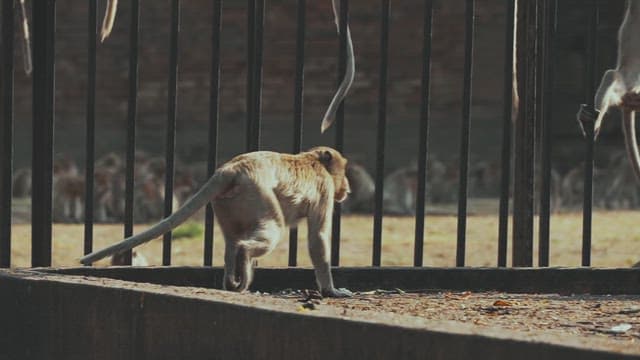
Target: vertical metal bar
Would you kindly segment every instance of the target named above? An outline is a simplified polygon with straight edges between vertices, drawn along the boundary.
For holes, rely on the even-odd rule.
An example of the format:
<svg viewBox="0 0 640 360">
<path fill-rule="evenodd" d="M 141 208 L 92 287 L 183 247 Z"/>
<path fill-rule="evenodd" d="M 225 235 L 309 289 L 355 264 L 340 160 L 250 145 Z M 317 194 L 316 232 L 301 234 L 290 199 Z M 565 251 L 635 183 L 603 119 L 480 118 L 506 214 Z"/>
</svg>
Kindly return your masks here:
<svg viewBox="0 0 640 360">
<path fill-rule="evenodd" d="M 505 31 L 504 65 L 503 98 L 503 123 L 501 165 L 501 189 L 499 211 L 498 255 L 497 265 L 505 268 L 507 259 L 508 226 L 509 212 L 509 204 L 511 176 L 512 134 L 513 130 L 512 124 L 513 96 L 513 71 L 514 55 L 513 51 L 514 39 L 514 22 L 515 0 L 505 0 L 506 16 Z"/>
<path fill-rule="evenodd" d="M 347 28 L 349 21 L 349 0 L 340 0 L 340 18 L 339 22 L 340 38 L 338 76 L 337 82 L 339 85 L 346 73 L 347 51 Z M 331 262 L 332 266 L 339 266 L 340 244 L 341 220 L 341 207 L 338 202 L 334 206 L 331 246 Z M 335 146 L 338 151 L 342 153 L 344 149 L 344 99 L 337 109 L 335 125 L 336 131 Z"/>
<path fill-rule="evenodd" d="M 582 266 L 590 266 L 591 258 L 592 222 L 593 190 L 593 175 L 595 143 L 594 136 L 594 122 L 591 121 L 582 123 L 586 134 L 585 148 L 584 183 L 582 242 Z M 596 68 L 597 44 L 597 31 L 599 12 L 598 4 L 597 0 L 591 0 L 588 4 L 589 14 L 587 25 L 587 43 L 585 77 L 585 83 L 584 104 L 593 105 L 593 101 L 595 92 L 596 80 L 595 72 Z"/>
<path fill-rule="evenodd" d="M 91 253 L 93 248 L 94 197 L 95 144 L 95 110 L 96 88 L 96 50 L 97 28 L 97 5 L 96 0 L 90 0 L 88 11 L 88 40 L 87 91 L 86 126 L 86 151 L 85 174 L 85 190 L 84 249 L 84 255 Z"/>
<path fill-rule="evenodd" d="M 14 94 L 14 21 L 15 13 L 14 0 L 2 0 L 2 71 L 1 76 L 2 112 L 0 122 L 0 128 L 2 132 L 2 143 L 0 149 L 0 169 L 1 173 L 0 186 L 0 267 L 7 268 L 11 265 L 11 225 L 13 152 L 13 118 L 14 112 L 13 108 Z"/>
<path fill-rule="evenodd" d="M 536 3 L 532 1 L 518 1 L 517 22 L 517 67 L 519 100 L 516 124 L 515 141 L 514 207 L 513 224 L 513 266 L 532 266 L 533 248 L 533 176 L 535 124 L 535 59 L 537 55 L 535 45 L 536 23 Z"/>
<path fill-rule="evenodd" d="M 545 74 L 544 71 L 546 53 L 545 48 L 546 35 L 545 20 L 546 15 L 545 8 L 546 0 L 536 0 L 536 32 L 535 43 L 537 56 L 535 60 L 535 69 L 536 73 L 535 82 L 535 125 L 534 146 L 535 150 L 534 161 L 534 197 L 536 192 L 536 185 L 543 182 L 541 171 L 541 164 L 536 161 L 541 160 L 543 144 L 543 123 Z M 540 191 L 538 204 L 542 206 L 545 196 Z M 542 223 L 542 215 L 544 211 L 541 207 L 539 210 L 540 214 L 538 222 Z M 539 230 L 538 239 L 542 235 Z M 543 241 L 538 244 L 544 246 Z M 539 173 L 539 178 L 535 176 Z M 541 189 L 541 186 L 537 187 Z"/>
<path fill-rule="evenodd" d="M 294 123 L 293 146 L 293 152 L 298 154 L 301 150 L 302 138 L 303 107 L 304 83 L 304 65 L 306 22 L 306 0 L 297 0 L 297 21 L 296 44 L 296 69 L 294 91 Z M 298 235 L 297 228 L 290 229 L 289 244 L 289 251 L 288 266 L 297 266 L 297 255 Z"/>
<path fill-rule="evenodd" d="M 178 42 L 180 27 L 180 0 L 172 0 L 170 47 L 168 94 L 168 112 L 166 136 L 165 160 L 166 164 L 165 175 L 164 216 L 165 218 L 171 215 L 173 208 L 173 190 L 175 169 L 175 146 L 176 142 L 175 137 L 177 109 L 177 92 L 178 70 Z M 171 245 L 172 233 L 169 231 L 163 235 L 163 265 L 171 265 Z"/>
<path fill-rule="evenodd" d="M 418 181 L 415 226 L 414 261 L 414 266 L 418 267 L 423 265 L 424 226 L 425 220 L 426 177 L 426 170 L 428 143 L 429 123 L 430 81 L 431 59 L 432 26 L 433 4 L 433 0 L 424 0 L 424 24 L 423 43 L 422 66 L 421 94 L 420 133 L 418 153 Z"/>
<path fill-rule="evenodd" d="M 54 55 L 55 45 L 55 0 L 42 0 L 32 3 L 33 21 L 34 65 L 33 76 L 33 150 L 32 173 L 33 192 L 32 197 L 32 267 L 51 266 L 52 224 L 52 185 L 53 163 L 54 123 L 55 61 Z"/>
<path fill-rule="evenodd" d="M 542 135 L 541 144 L 542 144 L 541 155 L 542 169 L 540 207 L 539 230 L 539 253 L 538 266 L 543 267 L 549 266 L 550 213 L 551 209 L 551 172 L 552 120 L 553 90 L 555 50 L 555 45 L 556 9 L 557 4 L 556 0 L 544 0 L 544 5 L 545 23 L 540 26 L 544 28 L 543 44 L 544 48 L 543 53 L 544 64 L 543 67 L 544 79 L 542 91 L 542 109 L 540 118 L 542 131 Z"/>
<path fill-rule="evenodd" d="M 254 37 L 255 41 L 254 78 L 253 83 L 254 88 L 252 92 L 253 98 L 254 96 L 252 109 L 253 113 L 252 126 L 253 124 L 252 135 L 253 146 L 252 150 L 256 151 L 260 149 L 260 133 L 262 109 L 261 106 L 262 94 L 263 60 L 264 16 L 265 0 L 256 0 L 255 25 L 255 33 Z"/>
<path fill-rule="evenodd" d="M 139 23 L 139 0 L 131 0 L 131 7 L 130 37 L 129 60 L 129 75 L 128 108 L 126 138 L 125 201 L 124 232 L 124 237 L 130 237 L 133 233 L 133 209 L 135 150 L 136 124 L 137 114 L 138 86 L 138 54 L 139 34 L 140 30 Z M 126 251 L 124 262 L 126 264 L 131 264 L 131 251 Z"/>
<path fill-rule="evenodd" d="M 387 110 L 387 86 L 388 60 L 389 22 L 390 4 L 389 0 L 381 0 L 381 17 L 380 40 L 379 94 L 378 101 L 378 118 L 377 131 L 376 154 L 375 197 L 374 220 L 373 245 L 372 266 L 381 266 L 382 229 L 383 189 L 383 184 L 385 156 L 386 116 Z"/>
<path fill-rule="evenodd" d="M 256 0 L 248 0 L 247 9 L 247 31 L 248 35 L 247 44 L 247 80 L 246 103 L 247 110 L 246 129 L 246 151 L 254 151 L 253 137 L 254 121 L 254 96 L 255 66 L 255 26 Z"/>
<path fill-rule="evenodd" d="M 466 5 L 465 28 L 465 61 L 464 76 L 463 103 L 460 146 L 460 174 L 458 204 L 457 250 L 456 253 L 456 266 L 464 266 L 465 260 L 466 234 L 467 205 L 468 189 L 469 142 L 470 136 L 470 117 L 472 92 L 473 58 L 474 22 L 475 0 L 467 0 Z"/>
<path fill-rule="evenodd" d="M 208 160 L 208 167 L 207 172 L 209 176 L 212 176 L 217 166 L 218 136 L 219 104 L 220 78 L 220 38 L 222 29 L 221 24 L 221 18 L 222 0 L 213 0 L 212 33 L 212 55 L 210 87 L 210 103 L 209 126 L 208 141 L 209 145 Z M 213 230 L 214 226 L 214 214 L 212 204 L 208 203 L 206 208 L 205 227 L 204 262 L 204 266 L 211 266 L 213 257 L 214 234 Z"/>
</svg>

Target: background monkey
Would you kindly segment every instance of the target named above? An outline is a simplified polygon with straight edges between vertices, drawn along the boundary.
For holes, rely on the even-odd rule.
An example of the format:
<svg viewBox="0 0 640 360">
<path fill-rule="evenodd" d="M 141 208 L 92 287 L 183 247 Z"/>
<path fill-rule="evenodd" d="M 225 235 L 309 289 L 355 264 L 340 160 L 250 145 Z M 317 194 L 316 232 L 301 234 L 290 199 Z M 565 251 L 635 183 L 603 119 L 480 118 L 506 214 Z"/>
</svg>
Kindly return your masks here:
<svg viewBox="0 0 640 360">
<path fill-rule="evenodd" d="M 90 264 L 105 257 L 119 253 L 151 240 L 175 228 L 208 203 L 213 202 L 216 215 L 225 239 L 225 272 L 224 289 L 244 292 L 249 286 L 253 275 L 252 260 L 271 251 L 286 233 L 285 226 L 295 226 L 299 220 L 306 217 L 308 222 L 308 247 L 318 286 L 324 296 L 343 297 L 352 295 L 347 289 L 336 289 L 333 283 L 329 261 L 333 203 L 344 201 L 351 189 L 345 174 L 347 160 L 336 150 L 326 147 L 317 147 L 296 155 L 262 151 L 239 155 L 220 167 L 201 189 L 179 209 L 170 216 L 147 230 L 109 247 L 83 257 L 80 261 L 84 264 Z"/>
<path fill-rule="evenodd" d="M 622 108 L 623 131 L 626 145 L 627 154 L 638 180 L 640 180 L 640 156 L 636 140 L 635 121 L 635 109 L 640 108 L 640 1 L 627 0 L 625 16 L 618 33 L 618 55 L 616 69 L 611 69 L 606 71 L 597 90 L 594 103 L 599 113 L 595 121 L 594 136 L 598 135 L 604 117 L 609 107 L 616 106 Z"/>
</svg>

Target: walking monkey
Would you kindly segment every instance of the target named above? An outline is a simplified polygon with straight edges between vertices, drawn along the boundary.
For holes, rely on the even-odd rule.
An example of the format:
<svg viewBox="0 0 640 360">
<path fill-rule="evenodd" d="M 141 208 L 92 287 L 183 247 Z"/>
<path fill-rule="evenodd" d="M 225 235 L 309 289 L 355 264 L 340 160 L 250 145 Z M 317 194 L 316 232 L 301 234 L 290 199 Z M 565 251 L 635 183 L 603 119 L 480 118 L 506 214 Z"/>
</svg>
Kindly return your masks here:
<svg viewBox="0 0 640 360">
<path fill-rule="evenodd" d="M 253 277 L 252 260 L 270 252 L 287 232 L 285 226 L 295 226 L 303 217 L 308 219 L 308 246 L 319 289 L 324 296 L 335 297 L 345 297 L 351 294 L 348 290 L 334 288 L 329 261 L 333 203 L 344 201 L 350 192 L 350 186 L 345 174 L 347 160 L 337 151 L 328 147 L 316 147 L 295 155 L 264 151 L 259 151 L 240 155 L 221 166 L 200 190 L 177 211 L 150 228 L 121 242 L 83 257 L 80 261 L 84 264 L 90 264 L 101 259 L 130 249 L 164 234 L 185 221 L 199 209 L 211 201 L 225 239 L 225 266 L 224 289 L 238 291 L 247 290 Z"/>
</svg>

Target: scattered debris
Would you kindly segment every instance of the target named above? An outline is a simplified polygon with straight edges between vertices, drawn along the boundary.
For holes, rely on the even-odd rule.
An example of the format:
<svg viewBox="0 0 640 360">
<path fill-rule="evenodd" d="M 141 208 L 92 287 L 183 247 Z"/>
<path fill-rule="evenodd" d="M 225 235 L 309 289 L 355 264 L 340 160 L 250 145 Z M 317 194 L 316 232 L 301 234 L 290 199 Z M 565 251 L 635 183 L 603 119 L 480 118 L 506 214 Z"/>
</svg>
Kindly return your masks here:
<svg viewBox="0 0 640 360">
<path fill-rule="evenodd" d="M 506 307 L 515 305 L 511 302 L 506 300 L 498 300 L 493 303 L 494 308 L 495 307 Z"/>
<path fill-rule="evenodd" d="M 633 314 L 640 313 L 640 307 L 633 307 L 629 308 L 623 309 L 618 312 L 620 314 Z"/>
<path fill-rule="evenodd" d="M 316 308 L 316 306 L 314 302 L 306 302 L 301 305 L 302 308 L 310 310 L 315 310 Z"/>
<path fill-rule="evenodd" d="M 631 329 L 632 327 L 632 325 L 631 324 L 623 323 L 618 325 L 617 325 L 610 328 L 610 331 L 614 333 L 624 333 Z"/>
</svg>

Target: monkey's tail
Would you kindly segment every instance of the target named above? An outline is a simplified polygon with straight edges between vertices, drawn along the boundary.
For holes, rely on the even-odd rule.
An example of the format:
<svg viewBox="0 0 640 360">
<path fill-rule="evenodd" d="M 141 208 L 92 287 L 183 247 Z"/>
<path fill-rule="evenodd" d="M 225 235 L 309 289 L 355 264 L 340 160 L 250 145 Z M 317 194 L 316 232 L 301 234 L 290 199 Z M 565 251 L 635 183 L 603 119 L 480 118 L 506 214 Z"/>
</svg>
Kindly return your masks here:
<svg viewBox="0 0 640 360">
<path fill-rule="evenodd" d="M 355 58 L 352 40 L 348 23 L 346 29 L 347 51 L 347 62 L 345 75 L 328 108 L 323 118 L 321 126 L 321 134 L 334 122 L 336 113 L 339 106 L 346 96 L 353 83 L 355 76 Z M 339 15 L 335 0 L 332 0 L 335 21 L 339 31 Z"/>
<path fill-rule="evenodd" d="M 637 180 L 640 181 L 640 154 L 637 142 L 636 132 L 635 125 L 635 112 L 630 110 L 631 109 L 624 108 L 623 113 L 623 130 L 625 141 L 626 148 L 628 157 L 630 161 Z"/>
<path fill-rule="evenodd" d="M 198 192 L 185 202 L 185 204 L 175 212 L 155 225 L 141 233 L 137 234 L 126 239 L 121 242 L 87 255 L 80 259 L 81 263 L 87 265 L 104 258 L 130 249 L 156 238 L 173 229 L 185 221 L 190 217 L 199 209 L 203 207 L 226 189 L 232 184 L 235 178 L 235 174 L 220 172 L 213 175 Z"/>
<path fill-rule="evenodd" d="M 118 0 L 107 0 L 107 6 L 105 12 L 101 29 L 101 42 L 103 42 L 110 34 L 113 28 L 115 20 L 117 8 Z"/>
<path fill-rule="evenodd" d="M 30 41 L 30 33 L 28 21 L 28 16 L 26 11 L 25 4 L 24 0 L 20 0 L 20 15 L 22 24 L 23 35 L 22 50 L 24 70 L 27 75 L 30 75 L 32 71 L 32 57 Z"/>
</svg>

